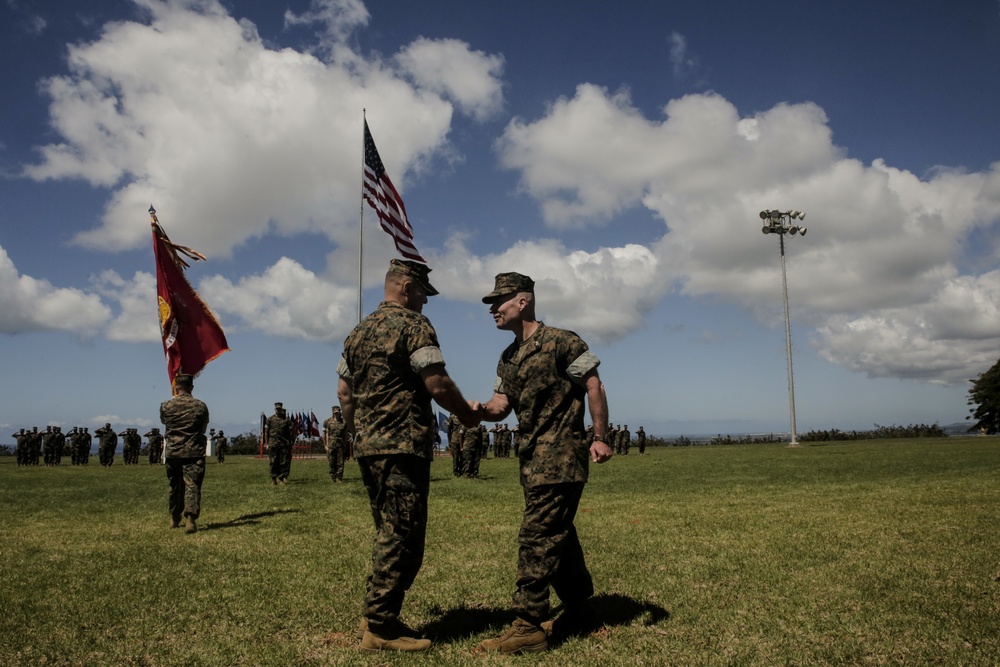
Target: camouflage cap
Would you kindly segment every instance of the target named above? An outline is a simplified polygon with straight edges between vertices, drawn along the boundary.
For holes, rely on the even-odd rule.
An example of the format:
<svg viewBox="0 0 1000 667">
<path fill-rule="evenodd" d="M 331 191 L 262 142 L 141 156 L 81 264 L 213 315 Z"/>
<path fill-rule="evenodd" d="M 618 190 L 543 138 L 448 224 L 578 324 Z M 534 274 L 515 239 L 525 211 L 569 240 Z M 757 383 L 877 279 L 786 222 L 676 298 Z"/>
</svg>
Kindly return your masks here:
<svg viewBox="0 0 1000 667">
<path fill-rule="evenodd" d="M 439 292 L 430 284 L 428 275 L 431 270 L 428 266 L 414 261 L 407 260 L 391 259 L 389 272 L 398 274 L 409 277 L 417 281 L 429 296 L 439 295 Z"/>
<path fill-rule="evenodd" d="M 274 405 L 275 409 L 283 409 L 283 403 L 281 402 L 276 402 Z"/>
<path fill-rule="evenodd" d="M 534 281 L 529 277 L 519 273 L 513 272 L 497 274 L 495 278 L 495 285 L 494 290 L 482 299 L 483 303 L 491 303 L 501 297 L 522 292 L 534 292 Z"/>
<path fill-rule="evenodd" d="M 187 374 L 177 374 L 175 377 L 175 384 L 193 385 L 194 376 Z"/>
</svg>

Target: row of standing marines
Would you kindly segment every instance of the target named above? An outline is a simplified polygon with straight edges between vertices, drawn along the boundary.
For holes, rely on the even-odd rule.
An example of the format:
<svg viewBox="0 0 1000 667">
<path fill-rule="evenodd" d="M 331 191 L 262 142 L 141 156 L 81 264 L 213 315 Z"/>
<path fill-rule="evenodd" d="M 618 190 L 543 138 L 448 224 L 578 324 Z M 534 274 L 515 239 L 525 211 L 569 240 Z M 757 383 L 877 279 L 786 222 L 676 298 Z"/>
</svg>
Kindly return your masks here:
<svg viewBox="0 0 1000 667">
<path fill-rule="evenodd" d="M 489 430 L 482 424 L 472 428 L 465 427 L 455 415 L 450 415 L 446 428 L 453 468 L 453 476 L 473 478 L 478 476 L 480 459 L 486 458 L 491 446 L 490 435 L 492 433 L 492 446 L 495 458 L 510 458 L 512 452 L 516 458 L 519 454 L 520 444 L 518 439 L 519 427 L 509 428 L 507 424 L 498 424 Z M 627 425 L 619 428 L 609 423 L 606 441 L 616 454 L 628 455 L 633 441 Z M 646 438 L 644 427 L 640 426 L 636 434 L 635 442 L 640 454 L 645 454 Z M 588 445 L 594 441 L 594 426 L 589 425 L 586 432 L 586 440 Z"/>
<path fill-rule="evenodd" d="M 163 437 L 158 427 L 153 427 L 141 436 L 136 428 L 128 428 L 117 434 L 108 422 L 91 434 L 88 427 L 74 427 L 64 434 L 59 426 L 47 426 L 45 431 L 20 429 L 15 435 L 17 465 L 22 466 L 39 465 L 43 460 L 46 466 L 60 466 L 64 457 L 69 456 L 72 465 L 89 465 L 93 439 L 98 438 L 98 457 L 101 466 L 111 467 L 121 436 L 124 465 L 138 464 L 142 446 L 142 437 L 147 438 L 147 455 L 150 466 L 162 463 Z M 495 458 L 510 458 L 511 454 L 518 457 L 517 426 L 512 429 L 506 424 L 498 424 L 488 430 L 482 425 L 469 430 L 453 414 L 447 421 L 447 434 L 454 476 L 478 477 L 479 460 L 487 457 L 491 447 Z M 275 413 L 265 423 L 264 441 L 268 454 L 272 484 L 286 484 L 289 475 L 295 432 L 293 423 L 280 402 L 275 404 Z M 351 439 L 346 431 L 341 409 L 334 405 L 331 416 L 323 423 L 323 442 L 332 482 L 342 482 L 346 460 L 351 459 Z M 628 455 L 633 441 L 627 425 L 617 428 L 610 424 L 607 439 L 616 454 Z M 218 462 L 224 463 L 229 441 L 223 431 L 212 428 L 209 437 Z M 644 430 L 640 425 L 634 441 L 641 455 L 645 452 L 646 438 Z M 587 428 L 588 443 L 593 441 L 593 425 Z"/>
<path fill-rule="evenodd" d="M 98 438 L 98 459 L 101 466 L 108 467 L 113 465 L 120 436 L 122 445 L 122 458 L 125 465 L 138 465 L 142 447 L 142 437 L 147 438 L 147 453 L 150 466 L 161 464 L 163 455 L 163 436 L 158 427 L 152 427 L 144 434 L 140 435 L 137 428 L 128 428 L 116 433 L 109 422 L 97 429 L 91 434 L 88 427 L 74 427 L 64 434 L 59 426 L 47 426 L 45 431 L 40 431 L 35 426 L 30 431 L 22 428 L 11 436 L 16 440 L 15 453 L 18 466 L 37 466 L 43 462 L 47 466 L 60 466 L 64 457 L 69 457 L 71 465 L 89 465 L 93 439 Z M 218 462 L 223 464 L 228 447 L 228 440 L 221 429 L 216 433 L 214 427 L 211 431 L 211 440 Z"/>
</svg>

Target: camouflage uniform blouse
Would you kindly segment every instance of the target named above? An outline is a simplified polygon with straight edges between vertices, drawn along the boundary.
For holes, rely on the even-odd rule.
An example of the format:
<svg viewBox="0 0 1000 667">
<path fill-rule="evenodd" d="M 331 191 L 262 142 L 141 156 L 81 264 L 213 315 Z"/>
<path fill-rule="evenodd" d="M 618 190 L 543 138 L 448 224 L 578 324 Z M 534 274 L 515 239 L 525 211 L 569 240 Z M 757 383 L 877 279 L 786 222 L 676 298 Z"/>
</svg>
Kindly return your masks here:
<svg viewBox="0 0 1000 667">
<path fill-rule="evenodd" d="M 434 328 L 425 316 L 393 302 L 384 302 L 355 328 L 345 341 L 343 356 L 337 370 L 338 375 L 351 383 L 355 406 L 355 456 L 368 456 L 398 454 L 410 454 L 429 459 L 433 456 L 434 437 L 437 424 L 431 405 L 431 397 L 419 372 L 430 366 L 444 363 Z"/>
<path fill-rule="evenodd" d="M 286 416 L 282 417 L 276 413 L 267 418 L 265 425 L 268 446 L 273 450 L 292 447 L 295 439 L 295 433 L 292 420 Z"/>
<path fill-rule="evenodd" d="M 324 420 L 324 433 L 326 436 L 326 443 L 325 448 L 328 453 L 338 449 L 346 449 L 347 440 L 346 435 L 346 426 L 344 422 L 336 419 L 333 416 Z"/>
<path fill-rule="evenodd" d="M 526 487 L 567 482 L 586 482 L 588 474 L 589 452 L 584 425 L 586 391 L 582 379 L 590 371 L 597 368 L 600 362 L 576 333 L 546 326 L 540 322 L 536 332 L 519 344 L 516 340 L 504 350 L 498 364 L 495 391 L 506 396 L 518 419 L 522 486 Z"/>
<path fill-rule="evenodd" d="M 180 394 L 160 405 L 160 420 L 164 425 L 165 458 L 196 458 L 205 456 L 207 442 L 205 435 L 209 422 L 209 412 L 205 403 L 189 394 Z"/>
</svg>

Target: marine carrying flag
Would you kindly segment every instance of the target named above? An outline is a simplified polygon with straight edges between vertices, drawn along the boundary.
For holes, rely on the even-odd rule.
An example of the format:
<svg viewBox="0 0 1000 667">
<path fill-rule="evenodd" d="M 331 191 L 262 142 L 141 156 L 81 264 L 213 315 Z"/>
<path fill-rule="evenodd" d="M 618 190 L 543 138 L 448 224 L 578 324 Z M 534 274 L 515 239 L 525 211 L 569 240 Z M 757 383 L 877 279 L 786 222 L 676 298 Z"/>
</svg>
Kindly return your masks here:
<svg viewBox="0 0 1000 667">
<path fill-rule="evenodd" d="M 364 120 L 364 156 L 363 197 L 375 211 L 379 219 L 382 229 L 392 236 L 397 250 L 406 259 L 427 264 L 413 244 L 413 230 L 408 220 L 404 204 L 388 175 L 375 145 L 366 120 Z"/>
<path fill-rule="evenodd" d="M 149 210 L 156 270 L 159 320 L 168 375 L 172 386 L 177 375 L 181 373 L 196 375 L 201 372 L 207 363 L 229 350 L 223 330 L 214 316 L 187 280 L 183 270 L 189 265 L 180 257 L 183 255 L 194 260 L 206 258 L 190 248 L 172 243 L 158 223 L 155 211 L 151 205 Z"/>
</svg>

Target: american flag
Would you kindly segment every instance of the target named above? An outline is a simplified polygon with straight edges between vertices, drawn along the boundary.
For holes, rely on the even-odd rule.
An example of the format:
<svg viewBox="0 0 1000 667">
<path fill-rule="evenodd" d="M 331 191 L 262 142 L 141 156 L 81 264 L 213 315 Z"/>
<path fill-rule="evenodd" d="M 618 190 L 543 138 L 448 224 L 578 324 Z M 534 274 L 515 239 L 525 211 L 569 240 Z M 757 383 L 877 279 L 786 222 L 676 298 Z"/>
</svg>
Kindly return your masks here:
<svg viewBox="0 0 1000 667">
<path fill-rule="evenodd" d="M 364 198 L 376 212 L 383 230 L 392 236 L 398 252 L 406 259 L 427 263 L 413 244 L 413 230 L 408 220 L 403 202 L 387 174 L 365 119 L 364 126 L 364 143 L 365 147 L 363 189 Z"/>
</svg>

